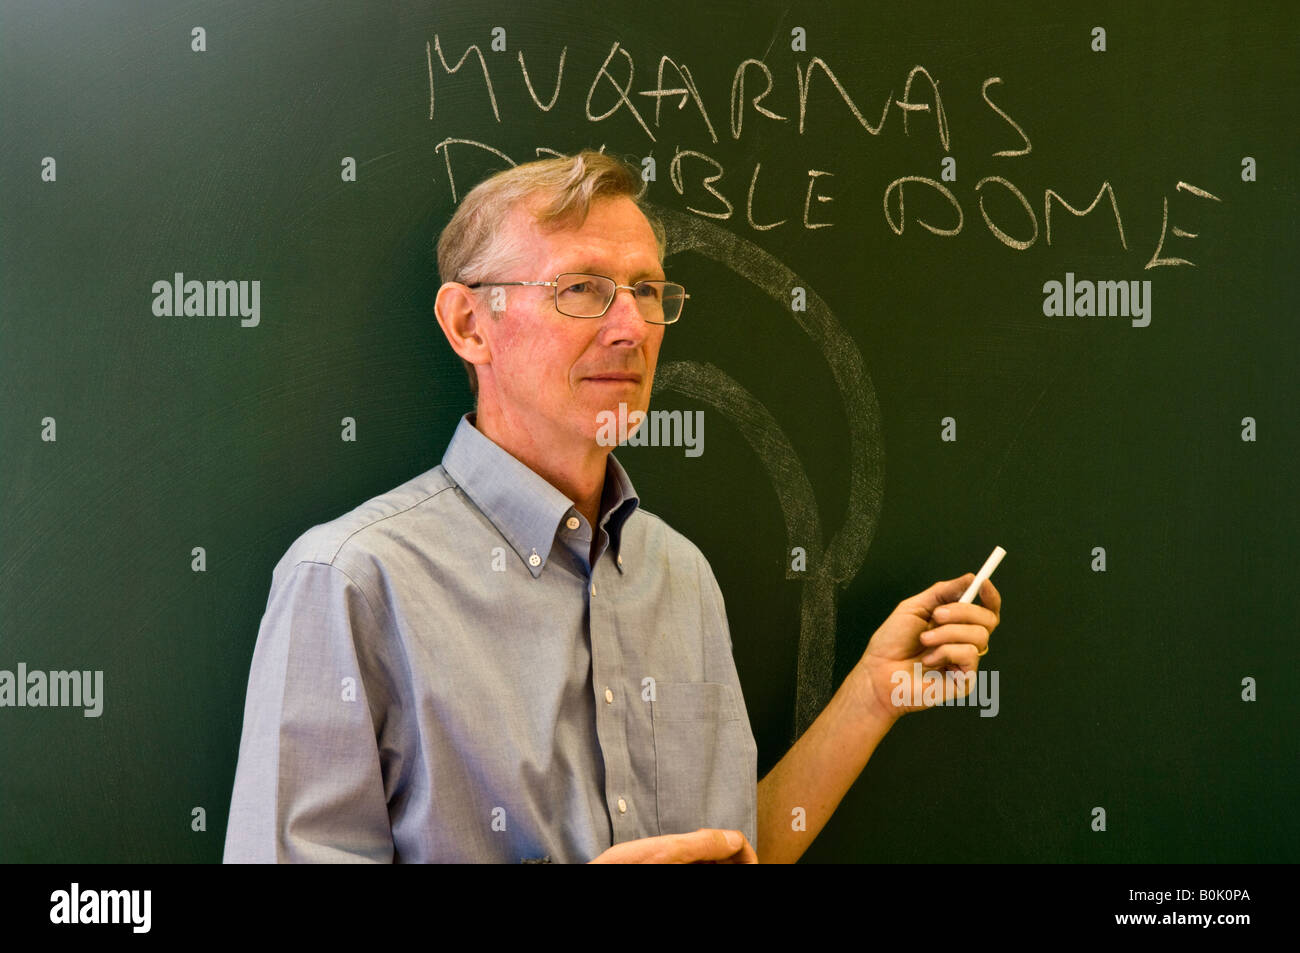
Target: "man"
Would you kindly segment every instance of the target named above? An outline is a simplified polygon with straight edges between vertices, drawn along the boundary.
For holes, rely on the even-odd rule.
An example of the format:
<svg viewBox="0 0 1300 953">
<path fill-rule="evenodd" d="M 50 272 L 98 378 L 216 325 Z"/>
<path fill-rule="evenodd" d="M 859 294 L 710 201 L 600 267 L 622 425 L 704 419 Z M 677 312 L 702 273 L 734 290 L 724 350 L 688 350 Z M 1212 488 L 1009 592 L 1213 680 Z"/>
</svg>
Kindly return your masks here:
<svg viewBox="0 0 1300 953">
<path fill-rule="evenodd" d="M 498 174 L 468 194 L 439 239 L 436 317 L 452 348 L 466 364 L 478 407 L 463 417 L 440 466 L 300 537 L 277 566 L 253 661 L 225 853 L 226 861 L 588 861 L 763 862 L 796 860 L 814 838 L 893 722 L 908 709 L 891 704 L 895 670 L 910 680 L 913 663 L 973 671 L 997 623 L 1001 597 L 988 581 L 980 594 L 986 606 L 954 603 L 972 576 L 940 582 L 898 606 L 823 713 L 763 781 L 756 784 L 756 750 L 732 656 L 722 595 L 705 558 L 689 541 L 642 508 L 626 472 L 598 438 L 602 412 L 646 411 L 665 328 L 680 315 L 685 291 L 665 281 L 663 230 L 639 207 L 637 173 L 614 159 L 585 150 L 577 156 L 529 163 Z"/>
</svg>

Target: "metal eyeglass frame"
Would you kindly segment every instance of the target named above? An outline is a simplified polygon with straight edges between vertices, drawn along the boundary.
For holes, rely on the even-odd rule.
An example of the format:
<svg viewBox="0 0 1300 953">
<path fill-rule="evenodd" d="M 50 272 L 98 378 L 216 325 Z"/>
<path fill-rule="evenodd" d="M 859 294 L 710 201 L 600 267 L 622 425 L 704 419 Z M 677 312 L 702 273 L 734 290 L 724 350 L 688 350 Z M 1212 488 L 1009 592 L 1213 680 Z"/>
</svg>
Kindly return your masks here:
<svg viewBox="0 0 1300 953">
<path fill-rule="evenodd" d="M 495 286 L 548 286 L 556 288 L 553 297 L 556 310 L 561 314 L 580 320 L 595 319 L 603 317 L 613 305 L 619 289 L 632 291 L 635 300 L 636 286 L 649 281 L 667 281 L 667 279 L 644 279 L 631 286 L 615 284 L 613 294 L 600 314 L 579 316 L 570 314 L 561 310 L 558 297 L 559 278 L 568 275 L 581 275 L 594 278 L 600 278 L 613 282 L 612 277 L 591 273 L 566 272 L 558 274 L 553 281 L 476 282 L 465 286 L 471 289 Z M 643 318 L 646 323 L 666 326 L 679 321 L 684 307 L 684 303 L 690 296 L 678 282 L 667 282 L 683 288 L 682 305 L 676 317 L 671 321 L 658 322 Z"/>
</svg>

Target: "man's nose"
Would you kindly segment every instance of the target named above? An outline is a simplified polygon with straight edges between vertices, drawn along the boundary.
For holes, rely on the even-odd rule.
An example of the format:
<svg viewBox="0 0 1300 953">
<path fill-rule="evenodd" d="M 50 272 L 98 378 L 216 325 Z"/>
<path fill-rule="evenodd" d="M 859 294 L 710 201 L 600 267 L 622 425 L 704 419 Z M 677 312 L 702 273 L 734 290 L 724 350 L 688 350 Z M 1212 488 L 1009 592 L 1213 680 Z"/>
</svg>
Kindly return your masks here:
<svg viewBox="0 0 1300 953">
<path fill-rule="evenodd" d="M 629 339 L 637 343 L 645 337 L 649 326 L 645 321 L 636 300 L 635 293 L 631 288 L 620 287 L 616 289 L 615 296 L 605 316 L 606 323 L 618 339 Z M 623 292 L 628 296 L 623 298 Z"/>
</svg>

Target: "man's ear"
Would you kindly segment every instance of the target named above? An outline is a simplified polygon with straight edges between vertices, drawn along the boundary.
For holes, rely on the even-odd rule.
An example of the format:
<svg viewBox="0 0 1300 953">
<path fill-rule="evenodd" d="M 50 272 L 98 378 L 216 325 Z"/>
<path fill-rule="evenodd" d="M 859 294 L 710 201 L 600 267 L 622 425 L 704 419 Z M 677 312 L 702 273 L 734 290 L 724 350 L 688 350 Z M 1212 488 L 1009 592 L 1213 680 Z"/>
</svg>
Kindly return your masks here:
<svg viewBox="0 0 1300 953">
<path fill-rule="evenodd" d="M 434 310 L 438 321 L 451 347 L 459 356 L 475 365 L 489 364 L 491 356 L 490 347 L 482 331 L 482 322 L 486 317 L 486 309 L 482 307 L 475 293 L 465 285 L 457 282 L 447 282 L 441 286 L 436 297 Z"/>
</svg>

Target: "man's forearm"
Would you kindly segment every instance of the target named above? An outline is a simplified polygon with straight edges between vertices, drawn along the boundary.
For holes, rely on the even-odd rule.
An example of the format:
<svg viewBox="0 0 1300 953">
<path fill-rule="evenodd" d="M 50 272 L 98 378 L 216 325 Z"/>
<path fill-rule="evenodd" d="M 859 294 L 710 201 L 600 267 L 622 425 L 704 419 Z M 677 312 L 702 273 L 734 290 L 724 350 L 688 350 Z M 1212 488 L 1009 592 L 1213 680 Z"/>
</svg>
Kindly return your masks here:
<svg viewBox="0 0 1300 953">
<path fill-rule="evenodd" d="M 791 863 L 797 860 L 820 832 L 897 717 L 877 703 L 863 674 L 855 668 L 820 715 L 757 787 L 758 856 L 761 863 Z M 803 824 L 797 826 L 795 808 L 803 808 Z"/>
</svg>

